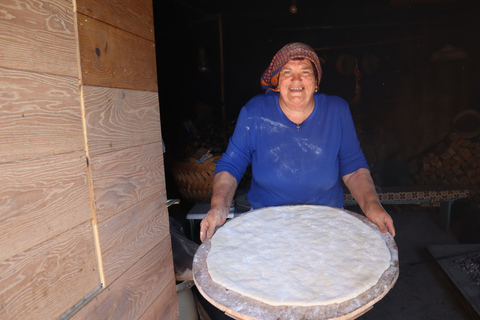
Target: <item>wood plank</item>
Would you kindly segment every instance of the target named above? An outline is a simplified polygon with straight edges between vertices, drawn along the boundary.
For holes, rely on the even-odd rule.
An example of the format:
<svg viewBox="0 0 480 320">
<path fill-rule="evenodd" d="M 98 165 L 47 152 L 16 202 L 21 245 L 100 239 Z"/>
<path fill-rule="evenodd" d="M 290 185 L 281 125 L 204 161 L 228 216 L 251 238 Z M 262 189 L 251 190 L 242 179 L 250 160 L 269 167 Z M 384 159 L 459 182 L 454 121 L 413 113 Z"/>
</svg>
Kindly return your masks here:
<svg viewBox="0 0 480 320">
<path fill-rule="evenodd" d="M 84 85 L 133 89 L 157 92 L 156 60 L 155 43 L 104 23 L 79 13 L 78 16 L 79 44 L 80 56 L 82 68 L 82 80 Z"/>
<path fill-rule="evenodd" d="M 107 286 L 123 273 L 156 245 L 160 240 L 169 235 L 169 230 L 168 211 L 166 207 L 166 193 L 154 195 L 131 207 L 115 215 L 104 221 L 98 226 L 100 243 L 102 250 L 102 257 L 105 275 L 105 285 Z"/>
<path fill-rule="evenodd" d="M 2 149 L 0 156 L 0 163 L 80 150 L 84 150 L 84 143 L 81 112 L 79 98 L 78 82 L 75 78 L 0 68 L 0 87 L 3 91 L 0 95 L 0 138 Z"/>
<path fill-rule="evenodd" d="M 159 142 L 104 154 L 91 158 L 92 179 L 95 201 L 96 214 L 99 222 L 108 218 L 157 193 L 165 192 L 165 182 L 162 144 Z"/>
<path fill-rule="evenodd" d="M 179 319 L 179 312 L 177 298 L 176 287 L 173 282 L 166 287 L 152 304 L 142 316 L 139 320 L 172 320 Z"/>
<path fill-rule="evenodd" d="M 102 153 L 123 149 L 144 144 L 162 141 L 160 127 L 160 120 L 158 96 L 157 92 L 152 92 L 124 89 L 119 89 L 102 87 L 84 86 L 84 100 L 89 148 L 89 153 L 92 157 Z"/>
<path fill-rule="evenodd" d="M 154 30 L 153 7 L 151 0 L 77 0 L 77 11 L 91 17 L 132 33 L 138 35 L 151 41 L 155 41 Z"/>
<path fill-rule="evenodd" d="M 78 65 L 77 60 L 73 8 L 72 1 L 50 0 L 29 1 L 25 0 L 5 0 L 0 2 L 0 43 L 0 67 L 3 67 L 78 77 Z"/>
<path fill-rule="evenodd" d="M 163 241 L 158 244 L 140 260 L 128 270 L 119 278 L 93 299 L 90 302 L 71 318 L 72 320 L 87 319 L 138 319 L 151 305 L 163 290 L 170 284 L 175 281 L 174 277 L 173 262 L 170 237 L 165 237 Z"/>
<path fill-rule="evenodd" d="M 441 3 L 450 2 L 455 2 L 459 0 L 390 0 L 389 4 L 392 5 L 415 5 L 429 3 L 436 3 L 443 2 Z"/>
<path fill-rule="evenodd" d="M 97 287 L 100 283 L 96 263 L 96 257 L 94 248 L 92 228 L 89 222 L 84 223 L 41 244 L 4 261 L 0 262 L 0 319 L 56 319 Z"/>
<path fill-rule="evenodd" d="M 79 224 L 91 220 L 91 211 L 84 152 L 80 151 L 71 153 L 3 164 L 0 165 L 0 261 L 10 257 L 61 233 Z"/>
</svg>

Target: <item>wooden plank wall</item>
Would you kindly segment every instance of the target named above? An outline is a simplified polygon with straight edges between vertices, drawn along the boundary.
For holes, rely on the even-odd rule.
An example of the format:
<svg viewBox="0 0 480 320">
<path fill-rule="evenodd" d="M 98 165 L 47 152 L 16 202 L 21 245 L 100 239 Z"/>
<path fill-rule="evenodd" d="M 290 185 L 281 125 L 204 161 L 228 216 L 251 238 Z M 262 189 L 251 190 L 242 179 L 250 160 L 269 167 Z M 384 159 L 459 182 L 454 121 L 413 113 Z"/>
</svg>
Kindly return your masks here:
<svg viewBox="0 0 480 320">
<path fill-rule="evenodd" d="M 73 4 L 67 1 L 12 1 L 0 2 L 0 121 L 0 319 L 56 319 L 98 287 L 100 280 L 91 221 L 92 217 L 90 194 L 86 164 L 84 135 L 80 95 Z"/>
<path fill-rule="evenodd" d="M 10 0 L 0 4 L 0 175 L 0 319 L 57 319 L 68 314 L 71 319 L 178 319 L 178 311 L 168 221 L 156 73 L 152 0 L 80 0 L 73 2 L 62 0 Z M 97 293 L 84 303 L 78 304 L 93 293 Z"/>
</svg>

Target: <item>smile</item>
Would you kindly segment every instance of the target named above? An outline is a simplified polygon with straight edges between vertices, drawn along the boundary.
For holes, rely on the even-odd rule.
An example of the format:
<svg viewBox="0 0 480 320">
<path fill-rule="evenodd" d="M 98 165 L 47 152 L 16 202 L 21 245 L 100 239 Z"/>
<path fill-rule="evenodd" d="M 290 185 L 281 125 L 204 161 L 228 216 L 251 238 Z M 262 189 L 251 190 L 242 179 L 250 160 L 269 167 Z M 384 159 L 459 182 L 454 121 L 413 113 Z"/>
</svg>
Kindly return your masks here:
<svg viewBox="0 0 480 320">
<path fill-rule="evenodd" d="M 304 87 L 292 87 L 290 88 L 289 89 L 289 90 L 294 91 L 300 91 L 304 89 Z"/>
</svg>

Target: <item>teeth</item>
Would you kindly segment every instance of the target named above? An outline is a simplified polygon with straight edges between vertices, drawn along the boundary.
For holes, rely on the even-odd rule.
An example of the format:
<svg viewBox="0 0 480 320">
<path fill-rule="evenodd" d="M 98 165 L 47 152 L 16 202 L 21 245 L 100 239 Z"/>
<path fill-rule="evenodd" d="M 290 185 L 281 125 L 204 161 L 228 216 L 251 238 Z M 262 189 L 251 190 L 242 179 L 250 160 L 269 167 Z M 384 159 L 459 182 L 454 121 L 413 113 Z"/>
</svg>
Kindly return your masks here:
<svg viewBox="0 0 480 320">
<path fill-rule="evenodd" d="M 303 87 L 292 87 L 294 88 L 290 88 L 290 90 L 303 90 Z"/>
</svg>

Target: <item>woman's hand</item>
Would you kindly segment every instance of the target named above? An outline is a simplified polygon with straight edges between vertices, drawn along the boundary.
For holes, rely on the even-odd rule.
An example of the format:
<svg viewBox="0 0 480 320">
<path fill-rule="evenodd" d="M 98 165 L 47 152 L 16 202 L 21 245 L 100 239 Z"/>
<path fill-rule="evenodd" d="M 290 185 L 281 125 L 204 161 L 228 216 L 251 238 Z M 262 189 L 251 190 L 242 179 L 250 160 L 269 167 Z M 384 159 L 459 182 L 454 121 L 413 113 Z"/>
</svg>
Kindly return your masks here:
<svg viewBox="0 0 480 320">
<path fill-rule="evenodd" d="M 368 219 L 379 227 L 380 232 L 385 233 L 388 231 L 392 236 L 393 237 L 395 237 L 395 229 L 393 224 L 393 220 L 389 214 L 383 209 L 384 208 L 380 206 L 376 208 L 365 214 Z"/>
<path fill-rule="evenodd" d="M 226 220 L 237 186 L 237 180 L 230 173 L 223 171 L 215 175 L 213 185 L 213 191 L 210 210 L 202 221 L 200 227 L 200 240 L 203 242 L 205 238 L 211 238 L 215 232 L 215 228 L 224 224 Z"/>
<path fill-rule="evenodd" d="M 203 242 L 206 238 L 210 239 L 213 235 L 215 231 L 215 228 L 224 224 L 230 208 L 225 208 L 219 207 L 221 208 L 212 208 L 201 222 L 200 227 L 200 240 Z"/>
<path fill-rule="evenodd" d="M 389 232 L 394 238 L 395 234 L 395 230 L 392 219 L 388 213 L 384 209 L 381 205 L 375 190 L 375 186 L 371 177 L 369 169 L 361 168 L 356 171 L 343 177 L 343 181 L 350 191 L 353 196 L 357 201 L 360 207 L 368 219 L 377 225 L 382 233 Z"/>
</svg>

